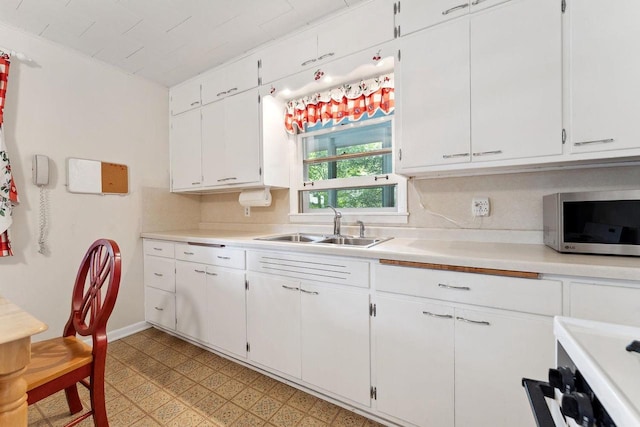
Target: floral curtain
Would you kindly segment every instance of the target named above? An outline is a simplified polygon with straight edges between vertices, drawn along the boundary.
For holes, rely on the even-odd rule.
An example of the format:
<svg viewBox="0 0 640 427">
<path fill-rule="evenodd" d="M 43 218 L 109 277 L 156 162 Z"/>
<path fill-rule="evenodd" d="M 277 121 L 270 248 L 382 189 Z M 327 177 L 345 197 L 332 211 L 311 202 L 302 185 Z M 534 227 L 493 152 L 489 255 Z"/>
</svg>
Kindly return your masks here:
<svg viewBox="0 0 640 427">
<path fill-rule="evenodd" d="M 344 121 L 351 122 L 360 120 L 364 117 L 368 118 L 381 114 L 388 115 L 395 109 L 393 73 L 372 79 L 362 81 L 358 84 L 346 84 L 334 89 L 325 92 L 313 94 L 296 100 L 288 101 L 285 111 L 285 128 L 288 133 L 293 134 L 306 131 L 313 126 L 330 124 L 335 125 Z"/>
<path fill-rule="evenodd" d="M 13 255 L 10 243 L 8 230 L 12 222 L 11 214 L 13 205 L 18 204 L 18 194 L 12 178 L 11 168 L 9 158 L 5 147 L 4 136 L 3 113 L 7 90 L 10 59 L 9 55 L 0 50 L 0 256 L 9 256 Z"/>
</svg>

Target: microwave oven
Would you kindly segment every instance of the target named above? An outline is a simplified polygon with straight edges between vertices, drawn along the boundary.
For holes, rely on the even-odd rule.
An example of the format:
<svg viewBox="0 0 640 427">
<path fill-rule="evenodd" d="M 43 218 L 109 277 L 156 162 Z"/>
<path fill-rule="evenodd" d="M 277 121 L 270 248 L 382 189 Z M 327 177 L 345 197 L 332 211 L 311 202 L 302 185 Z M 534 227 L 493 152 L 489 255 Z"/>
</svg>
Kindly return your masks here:
<svg viewBox="0 0 640 427">
<path fill-rule="evenodd" d="M 544 243 L 559 252 L 640 256 L 640 190 L 585 192 L 549 194 L 543 197 L 543 225 Z"/>
</svg>

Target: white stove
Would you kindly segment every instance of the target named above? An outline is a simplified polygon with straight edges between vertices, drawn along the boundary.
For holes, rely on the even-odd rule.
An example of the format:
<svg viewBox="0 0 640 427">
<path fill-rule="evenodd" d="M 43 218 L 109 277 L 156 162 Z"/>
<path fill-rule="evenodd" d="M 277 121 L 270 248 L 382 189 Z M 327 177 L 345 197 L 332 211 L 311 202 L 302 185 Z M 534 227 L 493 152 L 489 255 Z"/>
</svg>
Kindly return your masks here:
<svg viewBox="0 0 640 427">
<path fill-rule="evenodd" d="M 548 382 L 523 379 L 523 383 L 528 394 L 538 427 L 576 426 L 593 427 L 640 427 L 640 352 L 640 343 L 635 343 L 638 347 L 636 351 L 632 351 L 635 347 L 627 349 L 635 340 L 640 341 L 640 328 L 562 317 L 556 317 L 554 321 L 554 331 L 557 342 L 557 369 L 550 369 Z"/>
</svg>

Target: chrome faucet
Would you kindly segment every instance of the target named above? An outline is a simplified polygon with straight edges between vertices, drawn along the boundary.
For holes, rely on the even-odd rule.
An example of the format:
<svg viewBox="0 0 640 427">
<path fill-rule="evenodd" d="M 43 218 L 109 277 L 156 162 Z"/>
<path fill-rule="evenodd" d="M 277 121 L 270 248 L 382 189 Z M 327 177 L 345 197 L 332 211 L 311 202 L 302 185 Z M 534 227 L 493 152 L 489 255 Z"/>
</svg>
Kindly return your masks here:
<svg viewBox="0 0 640 427">
<path fill-rule="evenodd" d="M 365 225 L 363 221 L 359 220 L 358 219 L 357 223 L 359 226 L 359 236 L 360 238 L 364 238 L 365 237 L 364 232 L 365 234 Z"/>
<path fill-rule="evenodd" d="M 328 207 L 332 209 L 334 212 L 334 228 L 333 235 L 336 236 L 340 236 L 341 230 L 341 220 L 342 216 L 341 212 L 337 211 L 333 206 L 329 205 Z"/>
</svg>

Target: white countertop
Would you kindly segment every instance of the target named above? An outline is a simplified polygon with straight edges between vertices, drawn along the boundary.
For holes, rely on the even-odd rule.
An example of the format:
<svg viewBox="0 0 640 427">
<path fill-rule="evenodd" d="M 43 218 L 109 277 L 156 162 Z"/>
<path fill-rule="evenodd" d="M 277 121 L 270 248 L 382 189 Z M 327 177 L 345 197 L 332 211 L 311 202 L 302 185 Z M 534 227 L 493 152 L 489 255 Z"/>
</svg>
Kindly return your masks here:
<svg viewBox="0 0 640 427">
<path fill-rule="evenodd" d="M 473 241 L 416 239 L 412 238 L 394 238 L 370 248 L 347 247 L 323 244 L 276 242 L 253 240 L 257 237 L 282 233 L 268 233 L 195 229 L 191 230 L 142 233 L 142 237 L 156 239 L 208 244 L 220 244 L 257 249 L 279 250 L 376 259 L 387 259 L 459 266 L 532 272 L 544 274 L 576 276 L 640 281 L 640 257 L 632 257 L 568 254 L 561 254 L 542 244 L 495 243 Z"/>
<path fill-rule="evenodd" d="M 632 340 L 640 340 L 640 328 L 570 318 L 556 317 L 554 321 L 554 332 L 558 341 L 581 373 L 609 414 L 618 426 L 640 426 L 640 354 L 626 351 L 626 347 Z"/>
</svg>

